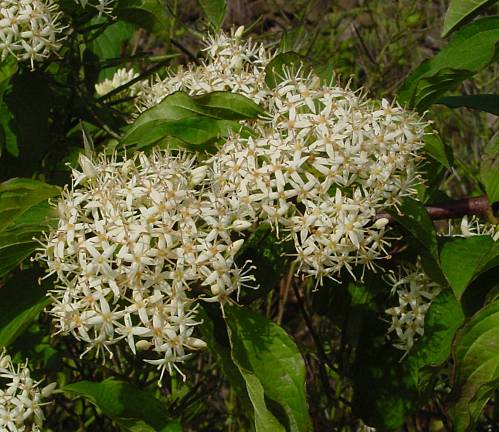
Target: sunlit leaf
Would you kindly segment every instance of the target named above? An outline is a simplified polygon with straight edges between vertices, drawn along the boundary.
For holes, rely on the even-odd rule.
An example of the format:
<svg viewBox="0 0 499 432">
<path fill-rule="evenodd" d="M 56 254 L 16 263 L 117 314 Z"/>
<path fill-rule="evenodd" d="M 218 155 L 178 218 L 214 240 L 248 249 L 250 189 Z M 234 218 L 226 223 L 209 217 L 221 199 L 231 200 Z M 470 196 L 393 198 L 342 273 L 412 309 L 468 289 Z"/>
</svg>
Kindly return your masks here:
<svg viewBox="0 0 499 432">
<path fill-rule="evenodd" d="M 454 30 L 464 21 L 471 18 L 487 7 L 495 3 L 498 0 L 451 0 L 445 16 L 442 32 L 442 36 L 444 37 Z"/>
<path fill-rule="evenodd" d="M 80 381 L 80 382 L 69 384 L 63 388 L 64 392 L 76 394 L 89 400 L 93 403 L 106 415 L 110 417 L 127 430 L 135 432 L 138 431 L 180 432 L 181 428 L 178 422 L 171 419 L 165 406 L 150 393 L 137 388 L 130 384 L 112 379 L 108 379 L 101 382 Z"/>
<path fill-rule="evenodd" d="M 499 16 L 479 19 L 457 31 L 452 40 L 436 55 L 423 63 L 408 76 L 399 92 L 399 100 L 420 111 L 424 111 L 436 100 L 449 90 L 453 89 L 461 82 L 484 68 L 498 58 L 498 51 L 496 47 L 499 40 Z"/>
<path fill-rule="evenodd" d="M 282 328 L 260 315 L 242 308 L 226 306 L 226 313 L 233 360 L 238 367 L 246 383 L 247 391 L 255 409 L 255 416 L 263 416 L 256 423 L 257 430 L 269 430 L 275 431 L 284 430 L 283 426 L 292 431 L 310 431 L 312 427 L 308 411 L 305 389 L 305 368 L 303 360 L 295 344 Z M 276 411 L 272 405 L 266 403 L 267 399 L 282 408 Z M 272 420 L 269 415 L 269 411 L 278 419 L 282 426 Z"/>
</svg>

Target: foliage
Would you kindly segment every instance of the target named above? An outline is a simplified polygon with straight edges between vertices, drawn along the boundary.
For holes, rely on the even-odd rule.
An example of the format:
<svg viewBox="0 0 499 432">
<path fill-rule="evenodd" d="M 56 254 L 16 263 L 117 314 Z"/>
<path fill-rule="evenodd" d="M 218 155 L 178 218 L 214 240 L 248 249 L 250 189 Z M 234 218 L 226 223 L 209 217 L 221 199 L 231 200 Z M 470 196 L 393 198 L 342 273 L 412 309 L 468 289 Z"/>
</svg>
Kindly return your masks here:
<svg viewBox="0 0 499 432">
<path fill-rule="evenodd" d="M 479 431 L 498 425 L 499 355 L 498 215 L 499 189 L 496 79 L 499 39 L 497 3 L 489 0 L 451 0 L 445 12 L 440 2 L 382 1 L 241 2 L 220 0 L 58 0 L 33 0 L 37 22 L 49 26 L 37 52 L 29 49 L 37 33 L 17 32 L 9 17 L 14 0 L 1 2 L 0 52 L 0 375 L 43 380 L 42 394 L 50 403 L 32 407 L 33 431 L 270 431 L 354 430 Z M 11 420 L 1 413 L 0 427 L 22 431 L 22 418 Z M 477 210 L 454 200 L 482 197 L 483 208 Z M 175 173 L 150 167 L 157 159 L 181 168 Z M 449 210 L 448 221 L 434 221 L 441 209 Z M 146 273 L 155 274 L 141 285 L 136 283 Z M 97 329 L 89 335 L 84 320 Z M 135 283 L 140 289 L 119 291 Z M 31 403 L 20 396 L 17 405 Z M 85 200 L 76 192 L 89 191 Z"/>
</svg>

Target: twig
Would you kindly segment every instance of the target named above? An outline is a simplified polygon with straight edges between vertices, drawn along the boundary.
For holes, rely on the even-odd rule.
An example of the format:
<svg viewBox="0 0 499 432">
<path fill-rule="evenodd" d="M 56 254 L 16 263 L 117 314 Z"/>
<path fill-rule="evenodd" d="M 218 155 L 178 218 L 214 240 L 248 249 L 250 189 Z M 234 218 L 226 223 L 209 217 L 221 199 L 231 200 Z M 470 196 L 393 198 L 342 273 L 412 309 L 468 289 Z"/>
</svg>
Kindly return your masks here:
<svg viewBox="0 0 499 432">
<path fill-rule="evenodd" d="M 461 218 L 466 215 L 474 215 L 483 218 L 494 218 L 495 208 L 497 203 L 490 204 L 487 196 L 467 198 L 436 204 L 425 206 L 430 219 L 435 220 L 450 219 Z M 379 219 L 384 218 L 388 219 L 390 224 L 396 224 L 396 220 L 389 213 L 383 212 L 377 214 L 375 218 Z"/>
</svg>

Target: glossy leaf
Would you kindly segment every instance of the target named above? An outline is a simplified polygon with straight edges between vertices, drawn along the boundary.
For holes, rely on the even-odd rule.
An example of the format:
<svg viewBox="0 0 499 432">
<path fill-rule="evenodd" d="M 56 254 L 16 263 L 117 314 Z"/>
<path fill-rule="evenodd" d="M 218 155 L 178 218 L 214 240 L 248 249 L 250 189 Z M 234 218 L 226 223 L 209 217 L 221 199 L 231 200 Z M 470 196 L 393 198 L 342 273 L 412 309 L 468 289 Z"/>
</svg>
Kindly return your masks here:
<svg viewBox="0 0 499 432">
<path fill-rule="evenodd" d="M 425 316 L 424 331 L 423 337 L 415 344 L 414 348 L 411 352 L 409 358 L 414 359 L 418 367 L 435 366 L 439 365 L 446 361 L 450 354 L 454 335 L 464 321 L 465 317 L 463 310 L 460 304 L 456 299 L 451 290 L 447 289 L 439 294 L 432 302 Z"/>
<path fill-rule="evenodd" d="M 55 212 L 53 208 L 49 206 L 47 202 L 42 202 L 30 208 L 5 229 L 0 232 L 0 278 L 4 276 L 32 254 L 35 249 L 40 244 L 32 238 L 39 236 L 43 230 L 47 230 L 50 222 L 54 220 Z"/>
<path fill-rule="evenodd" d="M 486 7 L 496 2 L 498 0 L 451 0 L 450 4 L 447 10 L 444 21 L 442 32 L 442 36 L 445 37 L 460 25 L 464 21 L 473 17 Z"/>
<path fill-rule="evenodd" d="M 158 105 L 143 112 L 128 129 L 122 141 L 123 145 L 138 148 L 153 144 L 166 137 L 173 137 L 181 140 L 185 143 L 195 145 L 201 145 L 222 136 L 226 136 L 231 131 L 239 131 L 242 126 L 235 120 L 243 120 L 255 118 L 262 113 L 262 109 L 249 99 L 241 95 L 228 92 L 217 92 L 197 97 L 191 97 L 185 93 L 179 91 L 164 98 Z"/>
<path fill-rule="evenodd" d="M 449 412 L 454 425 L 453 430 L 457 432 L 475 431 L 475 424 L 488 400 L 499 386 L 499 300 L 486 306 L 476 314 L 466 326 L 459 332 L 454 351 L 455 367 L 455 382 L 453 390 L 455 402 Z"/>
<path fill-rule="evenodd" d="M 8 106 L 4 103 L 3 98 L 4 94 L 9 87 L 11 79 L 17 71 L 17 62 L 11 57 L 0 63 L 0 158 L 4 147 L 12 154 L 17 157 L 18 151 L 15 139 L 10 128 L 9 123 L 12 117 L 9 111 Z"/>
<path fill-rule="evenodd" d="M 459 30 L 447 46 L 443 47 L 439 53 L 423 63 L 408 76 L 399 92 L 399 101 L 407 104 L 411 107 L 423 111 L 446 92 L 454 88 L 461 82 L 484 68 L 497 59 L 498 53 L 496 46 L 499 39 L 499 16 L 479 19 Z"/>
<path fill-rule="evenodd" d="M 224 20 L 226 12 L 227 6 L 226 0 L 198 0 L 199 4 L 208 20 L 216 29 L 220 28 Z"/>
<path fill-rule="evenodd" d="M 150 393 L 135 387 L 130 384 L 112 379 L 108 379 L 101 382 L 82 381 L 67 385 L 62 389 L 67 393 L 72 393 L 83 397 L 89 400 L 97 406 L 105 414 L 114 420 L 126 430 L 133 431 L 148 431 L 171 432 L 181 431 L 180 425 L 169 417 L 166 407 Z"/>
<path fill-rule="evenodd" d="M 135 150 L 152 145 L 167 137 L 177 138 L 186 144 L 196 146 L 201 146 L 198 150 L 205 150 L 209 149 L 201 144 L 209 143 L 217 138 L 228 136 L 230 131 L 239 131 L 241 126 L 236 122 L 225 120 L 217 120 L 212 118 L 202 117 L 193 117 L 184 119 L 171 121 L 167 120 L 154 120 L 135 129 L 126 135 L 122 141 L 121 144 L 128 147 L 133 146 Z M 196 147 L 187 147 L 194 149 Z"/>
<path fill-rule="evenodd" d="M 303 360 L 295 344 L 282 328 L 260 315 L 239 307 L 230 307 L 226 306 L 225 310 L 233 361 L 238 367 L 246 383 L 247 391 L 255 409 L 255 424 L 257 430 L 274 431 L 284 430 L 283 426 L 292 431 L 310 431 L 312 427 L 309 415 L 305 392 L 305 368 Z M 269 410 L 278 418 L 282 426 L 278 428 L 278 423 L 273 422 L 268 415 Z M 266 401 L 269 400 L 281 407 L 281 412 L 276 412 Z"/>
<path fill-rule="evenodd" d="M 255 119 L 265 111 L 257 104 L 250 99 L 240 94 L 228 92 L 217 91 L 195 97 L 194 99 L 198 106 L 202 107 L 204 115 L 214 116 L 219 119 L 230 120 L 244 120 Z"/>
<path fill-rule="evenodd" d="M 447 168 L 450 168 L 451 166 L 449 159 L 449 150 L 447 150 L 444 144 L 438 134 L 433 133 L 431 134 L 425 134 L 424 137 L 425 146 L 424 148 L 425 152 L 440 163 Z"/>
<path fill-rule="evenodd" d="M 478 95 L 451 96 L 440 98 L 434 103 L 445 105 L 451 108 L 469 108 L 488 112 L 497 116 L 499 115 L 499 96 L 494 94 L 482 94 Z"/>
<path fill-rule="evenodd" d="M 53 196 L 57 195 L 59 191 L 57 187 L 38 181 L 30 179 L 15 178 L 0 184 L 0 233 L 4 230 L 25 212 L 31 208 Z"/>
<path fill-rule="evenodd" d="M 117 5 L 113 12 L 115 13 L 117 17 L 130 23 L 135 24 L 149 31 L 165 37 L 168 35 L 168 31 L 170 24 L 170 19 L 165 6 L 161 0 L 118 0 Z"/>
<path fill-rule="evenodd" d="M 119 21 L 109 26 L 96 38 L 91 42 L 90 47 L 92 51 L 101 61 L 104 60 L 119 58 L 123 49 L 124 43 L 130 41 L 136 29 L 135 25 L 123 21 Z M 118 67 L 111 67 L 101 70 L 99 76 L 99 80 L 111 78 Z"/>
<path fill-rule="evenodd" d="M 44 288 L 37 283 L 37 271 L 29 270 L 14 275 L 0 291 L 1 300 L 0 305 L 0 348 L 8 346 L 14 342 L 38 316 L 51 301 L 46 295 L 46 288 Z"/>
<path fill-rule="evenodd" d="M 431 257 L 435 259 L 438 263 L 438 250 L 436 234 L 433 224 L 423 204 L 411 198 L 406 198 L 399 207 L 400 213 L 396 211 L 391 211 L 393 218 L 417 240 L 421 247 L 430 253 Z"/>
<path fill-rule="evenodd" d="M 499 244 L 495 242 L 490 236 L 473 236 L 465 238 L 459 237 L 445 239 L 442 244 L 440 255 L 442 270 L 446 277 L 456 297 L 460 299 L 468 285 L 481 273 L 499 264 Z"/>
</svg>

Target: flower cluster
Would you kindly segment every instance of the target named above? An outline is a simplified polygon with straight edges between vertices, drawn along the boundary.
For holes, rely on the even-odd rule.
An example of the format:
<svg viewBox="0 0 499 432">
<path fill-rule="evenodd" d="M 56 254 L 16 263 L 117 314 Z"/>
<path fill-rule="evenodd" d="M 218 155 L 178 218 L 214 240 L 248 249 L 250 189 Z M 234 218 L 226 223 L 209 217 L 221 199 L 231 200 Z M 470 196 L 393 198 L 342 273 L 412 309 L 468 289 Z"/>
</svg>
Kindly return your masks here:
<svg viewBox="0 0 499 432">
<path fill-rule="evenodd" d="M 103 96 L 120 87 L 126 84 L 139 76 L 133 69 L 119 68 L 113 75 L 111 79 L 106 79 L 94 85 L 97 96 Z M 126 92 L 120 92 L 119 97 L 128 96 L 135 96 L 140 89 L 139 83 L 135 83 L 126 89 Z"/>
<path fill-rule="evenodd" d="M 25 431 L 38 432 L 42 430 L 44 415 L 41 408 L 43 404 L 42 399 L 48 397 L 55 388 L 55 384 L 50 384 L 42 389 L 39 388 L 39 382 L 36 382 L 31 378 L 27 363 L 14 366 L 9 355 L 4 351 L 0 351 L 0 431 L 11 432 L 21 432 Z"/>
<path fill-rule="evenodd" d="M 403 196 L 414 194 L 413 184 L 420 179 L 416 173 L 417 153 L 423 145 L 422 140 L 424 125 L 417 117 L 384 100 L 379 107 L 350 90 L 335 86 L 321 86 L 318 78 L 312 75 L 302 77 L 299 71 L 281 82 L 267 102 L 268 118 L 263 120 L 256 137 L 244 138 L 233 136 L 210 161 L 218 187 L 224 194 L 232 197 L 237 211 L 250 219 L 255 217 L 268 220 L 278 231 L 280 227 L 294 239 L 300 270 L 321 280 L 324 276 L 332 277 L 344 268 L 351 272 L 354 265 L 359 264 L 373 268 L 373 260 L 387 256 L 385 233 L 387 219 L 375 220 L 375 214 L 388 206 L 396 205 Z"/>
<path fill-rule="evenodd" d="M 209 162 L 215 180 L 212 187 L 225 196 L 241 219 L 252 225 L 257 220 L 268 220 L 279 234 L 280 229 L 294 240 L 300 272 L 316 277 L 319 283 L 323 277 L 334 277 L 344 268 L 351 273 L 354 265 L 374 268 L 374 261 L 387 256 L 385 234 L 387 219 L 375 220 L 376 213 L 399 203 L 402 197 L 415 194 L 414 185 L 419 182 L 417 167 L 426 124 L 414 114 L 384 100 L 379 104 L 370 101 L 363 95 L 336 85 L 323 85 L 318 77 L 300 67 L 284 68 L 278 78 L 282 81 L 273 90 L 265 84 L 265 68 L 276 55 L 260 45 L 241 41 L 241 28 L 230 36 L 223 34 L 210 38 L 206 47 L 207 59 L 201 66 L 191 66 L 145 88 L 138 96 L 141 109 L 153 106 L 178 89 L 194 94 L 219 90 L 238 92 L 261 104 L 268 114 L 257 123 L 255 137 L 244 138 L 237 134 L 231 136 Z"/>
<path fill-rule="evenodd" d="M 274 55 L 264 48 L 263 44 L 257 44 L 249 40 L 244 42 L 241 38 L 244 28 L 240 26 L 231 36 L 221 33 L 206 40 L 206 60 L 199 65 L 189 65 L 168 73 L 165 79 L 156 78 L 149 86 L 145 86 L 138 96 L 137 109 L 141 111 L 156 105 L 166 96 L 177 91 L 181 90 L 193 95 L 216 91 L 230 91 L 244 95 L 259 104 L 270 94 L 265 83 L 265 68 Z"/>
<path fill-rule="evenodd" d="M 99 16 L 103 14 L 109 15 L 112 13 L 114 6 L 115 0 L 97 0 L 97 3 L 91 3 L 90 4 L 88 0 L 74 0 L 78 3 L 84 8 L 88 5 L 94 8 L 99 12 Z"/>
<path fill-rule="evenodd" d="M 427 276 L 422 269 L 421 265 L 418 261 L 415 266 L 401 268 L 401 275 L 395 276 L 394 274 L 390 275 L 392 283 L 393 291 L 397 293 L 399 305 L 386 310 L 385 313 L 391 316 L 391 325 L 388 330 L 388 334 L 395 332 L 397 339 L 393 346 L 407 352 L 411 349 L 417 339 L 424 334 L 424 326 L 425 316 L 433 300 L 441 292 L 441 287 Z"/>
<path fill-rule="evenodd" d="M 108 351 L 112 355 L 110 346 L 125 338 L 131 350 L 150 350 L 155 353 L 147 362 L 169 371 L 189 356 L 188 351 L 205 347 L 205 342 L 193 336 L 196 320 L 196 300 L 201 297 L 206 301 L 226 302 L 231 294 L 254 279 L 247 274 L 247 268 L 239 268 L 235 262 L 235 256 L 244 241 L 231 238 L 231 233 L 243 227 L 234 212 L 211 189 L 203 187 L 208 168 L 202 166 L 194 168 L 194 158 L 181 154 L 173 155 L 167 152 L 156 151 L 149 156 L 138 152 L 133 159 L 119 160 L 102 156 L 96 161 L 80 156 L 81 171 L 73 170 L 73 186 L 66 189 L 58 203 L 59 219 L 58 229 L 50 233 L 36 258 L 46 262 L 48 275 L 53 274 L 57 277 L 56 287 L 51 293 L 55 300 L 50 312 L 55 318 L 60 332 L 72 335 L 88 345 L 87 350 Z"/>
<path fill-rule="evenodd" d="M 496 225 L 487 223 L 483 223 L 480 219 L 475 216 L 467 217 L 469 216 L 464 216 L 459 224 L 459 226 L 455 226 L 452 221 L 449 221 L 448 233 L 446 234 L 449 236 L 456 236 L 469 237 L 477 235 L 487 235 L 493 238 L 494 241 L 499 241 L 499 225 Z"/>
<path fill-rule="evenodd" d="M 9 56 L 14 56 L 18 61 L 29 60 L 33 69 L 34 63 L 45 59 L 60 49 L 59 35 L 64 29 L 59 21 L 61 14 L 57 4 L 51 0 L 0 0 L 0 44 L 1 60 L 3 61 Z"/>
</svg>

